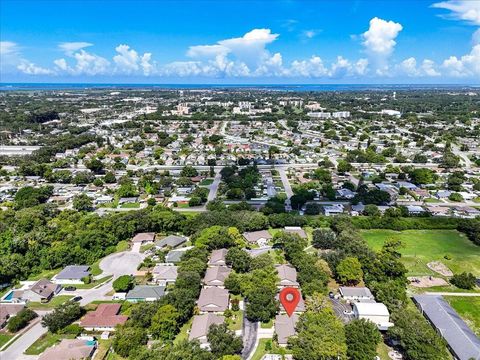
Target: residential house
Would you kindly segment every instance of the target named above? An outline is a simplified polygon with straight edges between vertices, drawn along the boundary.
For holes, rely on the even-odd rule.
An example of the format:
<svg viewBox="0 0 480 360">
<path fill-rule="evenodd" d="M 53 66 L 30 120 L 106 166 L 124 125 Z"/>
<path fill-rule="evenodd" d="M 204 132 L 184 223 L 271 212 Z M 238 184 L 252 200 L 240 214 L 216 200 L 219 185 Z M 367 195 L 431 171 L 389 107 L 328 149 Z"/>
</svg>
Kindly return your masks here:
<svg viewBox="0 0 480 360">
<path fill-rule="evenodd" d="M 341 214 L 344 212 L 344 205 L 342 204 L 333 204 L 331 205 L 323 205 L 323 209 L 325 216 L 333 216 Z"/>
<path fill-rule="evenodd" d="M 9 319 L 25 308 L 25 304 L 0 304 L 0 329 L 4 328 L 6 325 Z"/>
<path fill-rule="evenodd" d="M 70 265 L 65 267 L 62 271 L 52 278 L 52 281 L 57 284 L 82 284 L 84 278 L 90 276 L 90 270 L 89 272 L 90 267 L 87 265 Z"/>
<path fill-rule="evenodd" d="M 226 264 L 226 259 L 227 249 L 218 249 L 212 251 L 208 264 L 210 266 L 225 266 Z"/>
<path fill-rule="evenodd" d="M 225 266 L 214 266 L 208 268 L 205 274 L 203 282 L 206 287 L 216 286 L 221 287 L 223 287 L 225 279 L 227 278 L 231 271 L 231 269 Z"/>
<path fill-rule="evenodd" d="M 181 258 L 186 251 L 193 248 L 193 246 L 189 246 L 191 247 L 186 247 L 178 249 L 175 249 L 168 252 L 165 258 L 165 262 L 168 263 L 176 263 L 180 262 Z"/>
<path fill-rule="evenodd" d="M 278 274 L 279 280 L 278 286 L 281 288 L 286 287 L 299 287 L 299 283 L 297 281 L 297 274 L 296 269 L 292 266 L 288 264 L 283 264 L 281 265 L 276 265 L 276 269 Z"/>
<path fill-rule="evenodd" d="M 222 313 L 229 308 L 229 295 L 228 290 L 218 287 L 210 287 L 208 288 L 203 288 L 197 301 L 198 306 L 200 311 L 205 313 L 208 312 L 218 313 Z"/>
<path fill-rule="evenodd" d="M 298 314 L 293 313 L 291 317 L 286 314 L 282 314 L 276 315 L 275 322 L 275 332 L 277 336 L 279 346 L 286 347 L 289 336 L 295 336 L 296 332 L 295 328 L 299 318 Z"/>
<path fill-rule="evenodd" d="M 155 238 L 155 233 L 153 232 L 150 232 L 146 233 L 139 233 L 135 235 L 132 239 L 132 243 L 140 243 L 141 245 L 150 244 L 154 242 Z"/>
<path fill-rule="evenodd" d="M 121 304 L 115 304 L 106 303 L 98 305 L 95 311 L 88 312 L 80 322 L 80 325 L 88 331 L 114 331 L 117 325 L 122 325 L 128 320 L 128 316 L 118 314 L 121 308 Z"/>
<path fill-rule="evenodd" d="M 157 264 L 152 271 L 153 281 L 159 285 L 165 286 L 169 284 L 175 283 L 178 275 L 178 267 L 172 264 Z"/>
<path fill-rule="evenodd" d="M 213 313 L 205 313 L 207 314 L 195 315 L 193 318 L 191 329 L 189 335 L 189 340 L 191 341 L 195 340 L 199 341 L 202 347 L 208 347 L 208 343 L 207 336 L 210 326 L 214 324 L 218 325 L 223 324 L 225 319 L 223 316 L 217 315 Z"/>
<path fill-rule="evenodd" d="M 406 208 L 410 216 L 411 215 L 420 215 L 425 213 L 426 212 L 424 208 L 423 210 L 423 207 L 415 205 L 407 205 Z"/>
<path fill-rule="evenodd" d="M 365 287 L 341 287 L 340 286 L 339 291 L 343 299 L 349 301 L 357 301 L 374 300 L 374 297 L 369 289 Z"/>
<path fill-rule="evenodd" d="M 14 291 L 14 296 L 19 297 L 23 300 L 27 301 L 40 302 L 48 302 L 55 295 L 61 290 L 61 286 L 53 283 L 46 279 L 41 279 L 36 282 L 26 289 Z"/>
<path fill-rule="evenodd" d="M 265 244 L 267 244 L 269 240 L 273 239 L 273 236 L 266 230 L 259 230 L 261 231 L 247 232 L 243 233 L 244 238 L 250 243 L 255 244 L 262 247 L 267 245 Z"/>
<path fill-rule="evenodd" d="M 91 359 L 96 349 L 97 345 L 96 341 L 85 340 L 79 339 L 63 339 L 59 344 L 52 347 L 48 348 L 40 355 L 39 360 L 78 360 Z"/>
<path fill-rule="evenodd" d="M 187 238 L 186 238 L 182 236 L 173 235 L 169 235 L 169 236 L 163 238 L 156 241 L 154 246 L 158 249 L 162 249 L 167 247 L 171 248 L 175 248 L 187 242 Z"/>
<path fill-rule="evenodd" d="M 132 302 L 154 301 L 158 300 L 165 295 L 165 286 L 149 285 L 137 285 L 131 290 L 127 293 L 126 298 L 127 301 Z"/>
</svg>

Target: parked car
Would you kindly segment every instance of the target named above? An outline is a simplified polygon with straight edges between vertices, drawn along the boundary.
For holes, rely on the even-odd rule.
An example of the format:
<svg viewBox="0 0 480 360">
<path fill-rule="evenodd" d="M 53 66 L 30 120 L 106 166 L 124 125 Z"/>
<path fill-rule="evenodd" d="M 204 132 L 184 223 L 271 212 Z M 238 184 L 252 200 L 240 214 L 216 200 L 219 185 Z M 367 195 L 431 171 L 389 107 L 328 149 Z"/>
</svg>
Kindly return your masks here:
<svg viewBox="0 0 480 360">
<path fill-rule="evenodd" d="M 77 296 L 71 299 L 73 300 L 71 301 L 78 302 L 83 299 L 82 296 Z"/>
<path fill-rule="evenodd" d="M 63 288 L 65 289 L 63 290 L 68 291 L 75 291 L 78 289 L 74 286 L 67 286 Z"/>
</svg>

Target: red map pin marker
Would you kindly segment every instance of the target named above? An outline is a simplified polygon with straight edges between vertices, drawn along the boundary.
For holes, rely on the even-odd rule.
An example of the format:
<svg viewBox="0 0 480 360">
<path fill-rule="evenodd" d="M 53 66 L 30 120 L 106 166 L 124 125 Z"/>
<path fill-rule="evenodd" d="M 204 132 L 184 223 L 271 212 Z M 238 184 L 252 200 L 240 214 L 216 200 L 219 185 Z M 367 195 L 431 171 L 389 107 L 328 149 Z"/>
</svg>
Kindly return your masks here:
<svg viewBox="0 0 480 360">
<path fill-rule="evenodd" d="M 300 293 L 296 288 L 286 287 L 281 290 L 279 296 L 280 301 L 282 304 L 289 317 L 292 315 L 296 308 L 299 302 L 301 297 Z"/>
</svg>

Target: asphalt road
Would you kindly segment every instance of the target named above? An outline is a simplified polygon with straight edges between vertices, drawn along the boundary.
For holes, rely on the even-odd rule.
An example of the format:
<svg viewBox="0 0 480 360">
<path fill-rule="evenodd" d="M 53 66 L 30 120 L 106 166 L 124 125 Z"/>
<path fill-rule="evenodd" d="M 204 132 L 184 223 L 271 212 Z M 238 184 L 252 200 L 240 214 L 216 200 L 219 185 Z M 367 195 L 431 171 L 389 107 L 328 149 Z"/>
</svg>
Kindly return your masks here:
<svg viewBox="0 0 480 360">
<path fill-rule="evenodd" d="M 41 322 L 39 321 L 16 340 L 4 351 L 0 353 L 0 360 L 14 360 L 33 359 L 37 359 L 39 356 L 27 356 L 22 353 L 29 347 L 41 336 L 47 332 L 46 328 L 42 327 Z M 36 312 L 40 315 L 45 314 L 45 313 Z"/>
<path fill-rule="evenodd" d="M 293 197 L 293 192 L 287 176 L 285 172 L 285 168 L 281 167 L 283 168 L 277 168 L 278 171 L 284 187 L 286 193 L 288 198 L 290 198 L 292 195 Z"/>
<path fill-rule="evenodd" d="M 216 197 L 218 190 L 218 189 L 221 179 L 220 169 L 219 171 L 218 169 L 214 179 L 214 180 L 210 187 L 210 189 L 207 200 L 208 202 L 213 201 Z"/>
</svg>

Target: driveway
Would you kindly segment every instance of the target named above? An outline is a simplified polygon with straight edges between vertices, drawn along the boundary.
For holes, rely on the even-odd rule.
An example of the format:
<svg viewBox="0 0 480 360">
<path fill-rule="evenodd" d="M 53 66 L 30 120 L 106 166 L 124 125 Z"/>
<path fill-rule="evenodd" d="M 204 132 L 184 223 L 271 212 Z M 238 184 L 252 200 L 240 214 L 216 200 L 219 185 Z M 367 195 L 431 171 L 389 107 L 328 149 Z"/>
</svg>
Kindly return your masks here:
<svg viewBox="0 0 480 360">
<path fill-rule="evenodd" d="M 244 312 L 243 324 L 242 329 L 243 337 L 243 341 L 244 347 L 241 355 L 243 359 L 249 359 L 252 352 L 256 346 L 258 329 L 258 322 L 252 322 L 247 319 Z"/>
<path fill-rule="evenodd" d="M 333 309 L 338 318 L 342 320 L 344 323 L 348 323 L 354 319 L 354 315 L 348 315 L 344 313 L 346 311 L 351 313 L 352 309 L 351 305 L 345 303 L 337 299 L 330 299 L 333 305 Z"/>
</svg>

